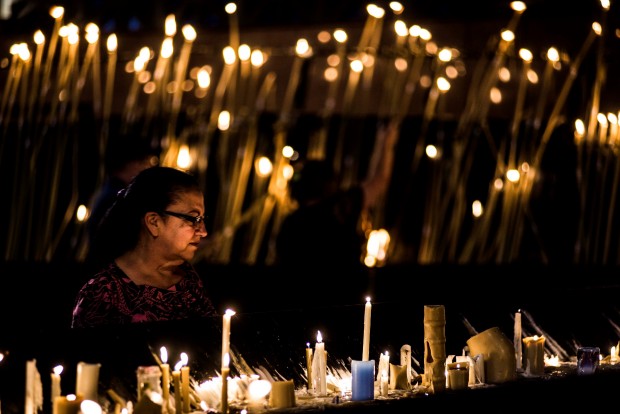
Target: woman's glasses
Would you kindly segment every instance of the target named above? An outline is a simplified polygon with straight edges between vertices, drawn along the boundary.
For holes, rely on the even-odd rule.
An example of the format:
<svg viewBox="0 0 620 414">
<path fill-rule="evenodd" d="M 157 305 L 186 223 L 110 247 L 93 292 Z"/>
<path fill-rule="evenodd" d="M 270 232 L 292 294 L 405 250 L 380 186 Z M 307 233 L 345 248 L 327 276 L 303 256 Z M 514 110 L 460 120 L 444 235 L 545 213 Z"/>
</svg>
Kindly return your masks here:
<svg viewBox="0 0 620 414">
<path fill-rule="evenodd" d="M 200 228 L 201 224 L 204 224 L 205 220 L 205 216 L 204 215 L 200 216 L 193 216 L 181 213 L 164 210 L 160 213 L 167 215 L 179 218 L 187 221 L 191 223 L 192 223 L 193 227 L 197 229 Z"/>
</svg>

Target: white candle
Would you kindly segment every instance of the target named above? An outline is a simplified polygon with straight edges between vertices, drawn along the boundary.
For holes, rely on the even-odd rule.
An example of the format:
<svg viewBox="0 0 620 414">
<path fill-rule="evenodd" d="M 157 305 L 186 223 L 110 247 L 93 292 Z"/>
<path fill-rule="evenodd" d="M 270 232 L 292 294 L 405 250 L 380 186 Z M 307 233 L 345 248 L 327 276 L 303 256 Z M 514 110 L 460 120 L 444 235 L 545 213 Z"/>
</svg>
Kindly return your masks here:
<svg viewBox="0 0 620 414">
<path fill-rule="evenodd" d="M 382 354 L 380 354 L 378 370 L 377 375 L 377 381 L 381 380 L 381 379 L 384 374 L 389 378 L 389 355 L 388 351 L 384 351 L 386 352 Z"/>
<path fill-rule="evenodd" d="M 221 377 L 222 382 L 221 395 L 221 402 L 220 400 L 221 407 L 221 411 L 223 414 L 227 414 L 228 410 L 228 387 L 229 365 L 229 355 L 227 352 L 223 357 L 223 363 Z"/>
<path fill-rule="evenodd" d="M 326 395 L 326 366 L 325 345 L 322 341 L 322 336 L 319 330 L 317 336 L 317 341 L 315 345 L 314 355 L 313 362 L 313 376 L 315 383 L 315 388 L 319 395 Z"/>
<path fill-rule="evenodd" d="M 59 365 L 54 367 L 53 371 L 51 375 L 51 401 L 53 406 L 55 398 L 61 396 L 61 379 L 60 375 L 63 370 L 63 365 Z"/>
<path fill-rule="evenodd" d="M 77 395 L 89 400 L 98 401 L 98 394 L 99 372 L 101 364 L 97 363 L 91 363 L 79 362 L 77 366 L 76 393 Z"/>
<path fill-rule="evenodd" d="M 381 373 L 380 384 L 380 394 L 383 396 L 388 396 L 389 390 L 389 386 L 387 369 Z"/>
<path fill-rule="evenodd" d="M 222 342 L 222 363 L 221 367 L 223 368 L 225 367 L 224 358 L 229 358 L 230 344 L 230 328 L 231 318 L 236 312 L 230 309 L 227 309 L 223 316 Z M 228 367 L 228 364 L 225 365 Z"/>
<path fill-rule="evenodd" d="M 223 315 L 222 344 L 222 359 L 221 363 L 222 379 L 221 401 L 222 413 L 226 414 L 228 410 L 228 380 L 230 356 L 229 352 L 230 350 L 230 328 L 231 318 L 236 312 L 228 308 Z"/>
<path fill-rule="evenodd" d="M 520 310 L 515 313 L 514 326 L 514 344 L 515 348 L 516 368 L 518 370 L 522 370 L 522 331 L 521 314 Z"/>
<path fill-rule="evenodd" d="M 363 348 L 362 361 L 368 361 L 369 359 L 370 330 L 371 324 L 371 314 L 372 306 L 370 301 L 370 297 L 366 297 L 366 301 L 364 317 L 364 325 L 363 344 Z"/>
<path fill-rule="evenodd" d="M 161 368 L 162 372 L 162 396 L 163 402 L 162 401 L 163 408 L 164 406 L 167 412 L 169 396 L 170 374 L 170 367 L 168 363 L 167 364 L 168 359 L 168 355 L 166 347 L 162 346 L 160 349 L 161 360 L 162 362 Z"/>
<path fill-rule="evenodd" d="M 413 376 L 412 373 L 412 358 L 411 347 L 409 344 L 401 345 L 400 354 L 400 365 L 407 367 L 406 368 L 407 380 L 410 384 Z"/>
</svg>

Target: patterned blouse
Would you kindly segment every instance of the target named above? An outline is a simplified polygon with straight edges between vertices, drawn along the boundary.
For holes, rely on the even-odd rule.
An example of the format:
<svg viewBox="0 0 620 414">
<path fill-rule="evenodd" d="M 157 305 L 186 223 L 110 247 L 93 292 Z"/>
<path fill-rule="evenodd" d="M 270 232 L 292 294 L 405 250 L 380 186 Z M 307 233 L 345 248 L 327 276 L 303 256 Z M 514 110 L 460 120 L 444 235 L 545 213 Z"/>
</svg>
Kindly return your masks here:
<svg viewBox="0 0 620 414">
<path fill-rule="evenodd" d="M 181 268 L 185 274 L 182 280 L 168 289 L 163 289 L 146 285 L 136 285 L 113 261 L 108 267 L 98 273 L 81 288 L 77 296 L 73 311 L 71 327 L 76 328 L 92 327 L 106 325 L 173 320 L 213 316 L 217 314 L 207 294 L 201 279 L 191 264 L 186 262 Z"/>
</svg>

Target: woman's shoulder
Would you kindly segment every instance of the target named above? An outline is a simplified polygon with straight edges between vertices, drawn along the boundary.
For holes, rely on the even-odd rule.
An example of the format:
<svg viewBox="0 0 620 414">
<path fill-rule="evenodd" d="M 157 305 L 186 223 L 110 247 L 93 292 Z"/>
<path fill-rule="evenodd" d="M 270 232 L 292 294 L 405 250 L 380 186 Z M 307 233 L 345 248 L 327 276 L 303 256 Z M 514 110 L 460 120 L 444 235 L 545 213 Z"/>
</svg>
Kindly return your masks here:
<svg viewBox="0 0 620 414">
<path fill-rule="evenodd" d="M 120 268 L 113 262 L 112 262 L 98 270 L 84 285 L 81 290 L 97 288 L 103 286 L 108 286 L 117 283 L 123 280 L 124 274 Z"/>
</svg>

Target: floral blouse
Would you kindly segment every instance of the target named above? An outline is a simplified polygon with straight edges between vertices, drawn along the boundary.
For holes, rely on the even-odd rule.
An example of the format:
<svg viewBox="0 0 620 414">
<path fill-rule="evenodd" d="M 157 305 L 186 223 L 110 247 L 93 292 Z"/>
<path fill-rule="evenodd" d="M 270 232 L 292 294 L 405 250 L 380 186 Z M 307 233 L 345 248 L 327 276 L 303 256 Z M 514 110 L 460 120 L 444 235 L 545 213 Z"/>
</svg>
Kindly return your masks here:
<svg viewBox="0 0 620 414">
<path fill-rule="evenodd" d="M 211 316 L 215 316 L 216 312 L 207 294 L 201 279 L 191 264 L 187 263 L 181 265 L 185 275 L 181 281 L 167 289 L 163 289 L 146 285 L 136 285 L 113 261 L 108 267 L 98 273 L 82 287 L 78 293 L 73 311 L 71 327 L 76 328 L 92 327 L 106 325 L 174 320 Z"/>
</svg>

